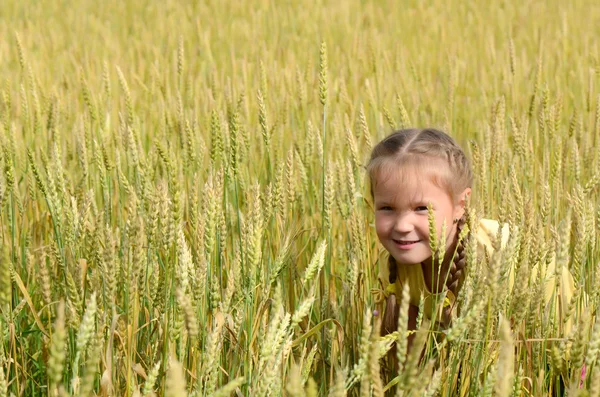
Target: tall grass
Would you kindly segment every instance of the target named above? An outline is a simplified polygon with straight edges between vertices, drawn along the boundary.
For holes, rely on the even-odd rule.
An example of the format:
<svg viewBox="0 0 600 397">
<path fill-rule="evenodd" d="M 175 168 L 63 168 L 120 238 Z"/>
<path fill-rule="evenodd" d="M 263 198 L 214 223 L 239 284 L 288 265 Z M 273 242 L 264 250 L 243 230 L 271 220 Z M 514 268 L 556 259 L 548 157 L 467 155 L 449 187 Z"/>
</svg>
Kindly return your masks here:
<svg viewBox="0 0 600 397">
<path fill-rule="evenodd" d="M 586 0 L 505 2 L 493 5 L 455 1 L 242 2 L 101 2 L 4 2 L 0 16 L 0 166 L 0 395 L 210 396 L 247 395 L 382 395 L 388 388 L 400 395 L 442 395 L 598 395 L 600 372 L 597 368 L 600 335 L 595 312 L 600 297 L 599 196 L 600 75 L 597 4 Z M 477 217 L 496 218 L 517 230 L 507 246 L 491 257 L 469 257 L 469 275 L 459 298 L 461 312 L 443 339 L 421 319 L 414 345 L 426 347 L 422 360 L 417 349 L 406 352 L 406 307 L 400 317 L 400 331 L 382 339 L 378 335 L 383 307 L 373 297 L 382 250 L 374 233 L 372 207 L 363 167 L 373 144 L 397 127 L 434 126 L 447 130 L 468 150 L 476 176 L 472 210 Z M 529 274 L 554 260 L 572 272 L 577 292 L 560 319 L 544 306 L 543 285 Z M 386 380 L 379 376 L 382 357 L 395 341 L 401 369 Z M 507 270 L 518 268 L 513 290 L 506 288 Z M 548 305 L 560 304 L 556 295 Z"/>
</svg>

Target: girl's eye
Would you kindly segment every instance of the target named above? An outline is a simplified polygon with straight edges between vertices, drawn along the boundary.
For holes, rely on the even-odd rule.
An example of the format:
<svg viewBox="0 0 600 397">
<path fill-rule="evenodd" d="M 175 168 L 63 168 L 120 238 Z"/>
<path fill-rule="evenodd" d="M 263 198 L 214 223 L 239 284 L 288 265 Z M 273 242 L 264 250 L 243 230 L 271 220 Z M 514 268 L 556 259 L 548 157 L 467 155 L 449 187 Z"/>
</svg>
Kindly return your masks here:
<svg viewBox="0 0 600 397">
<path fill-rule="evenodd" d="M 418 212 L 427 211 L 428 211 L 428 210 L 427 206 L 419 206 L 414 209 Z"/>
<path fill-rule="evenodd" d="M 381 211 L 388 211 L 392 209 L 391 206 L 383 206 L 378 209 Z"/>
</svg>

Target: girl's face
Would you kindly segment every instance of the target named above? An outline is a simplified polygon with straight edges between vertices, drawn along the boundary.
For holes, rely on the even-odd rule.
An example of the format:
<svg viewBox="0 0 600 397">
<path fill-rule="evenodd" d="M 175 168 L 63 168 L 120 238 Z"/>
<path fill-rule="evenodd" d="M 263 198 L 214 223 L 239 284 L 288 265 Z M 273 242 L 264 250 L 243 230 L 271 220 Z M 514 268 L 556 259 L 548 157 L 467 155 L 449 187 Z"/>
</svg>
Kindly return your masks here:
<svg viewBox="0 0 600 397">
<path fill-rule="evenodd" d="M 447 191 L 435 185 L 428 174 L 421 172 L 407 172 L 402 175 L 396 171 L 382 169 L 379 173 L 373 192 L 374 196 L 376 232 L 380 241 L 398 263 L 407 265 L 420 263 L 432 256 L 429 241 L 428 204 L 432 203 L 438 239 L 442 237 L 442 224 L 446 223 L 446 244 L 448 248 L 452 243 L 456 232 L 456 225 L 452 220 L 462 217 L 464 210 L 464 200 L 470 192 L 469 187 L 463 193 L 458 203 L 454 203 Z"/>
</svg>

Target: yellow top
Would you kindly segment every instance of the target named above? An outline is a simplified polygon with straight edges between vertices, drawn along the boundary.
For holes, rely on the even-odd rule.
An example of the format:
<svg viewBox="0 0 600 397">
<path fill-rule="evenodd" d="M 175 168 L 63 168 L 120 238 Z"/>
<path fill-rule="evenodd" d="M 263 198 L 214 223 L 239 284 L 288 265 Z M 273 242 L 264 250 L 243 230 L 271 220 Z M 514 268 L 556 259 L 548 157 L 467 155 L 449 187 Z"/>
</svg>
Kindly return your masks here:
<svg viewBox="0 0 600 397">
<path fill-rule="evenodd" d="M 384 289 L 373 289 L 372 292 L 376 303 L 381 303 L 390 293 L 401 294 L 403 283 L 408 283 L 410 296 L 410 305 L 419 306 L 423 294 L 424 317 L 431 321 L 434 306 L 436 301 L 444 303 L 439 306 L 441 315 L 441 308 L 455 303 L 455 296 L 449 291 L 446 296 L 431 293 L 425 282 L 421 264 L 398 266 L 397 272 L 398 276 L 394 284 L 389 283 L 388 254 L 385 250 L 385 257 L 380 259 L 379 280 Z M 494 242 L 497 237 L 500 226 L 499 222 L 491 219 L 482 219 L 476 222 L 471 235 L 475 237 L 477 244 L 478 257 L 482 258 L 487 254 L 490 258 L 494 250 Z M 572 275 L 563 265 L 560 272 L 558 296 L 557 314 L 561 319 L 573 295 L 574 283 Z M 543 273 L 544 281 L 544 307 L 550 301 L 555 291 L 556 282 L 555 275 L 555 263 L 553 259 L 547 266 Z M 501 249 L 508 244 L 510 231 L 508 224 L 503 224 L 502 229 Z M 509 293 L 512 291 L 514 283 L 514 269 L 510 269 L 507 277 Z M 530 281 L 535 281 L 538 275 L 537 264 L 530 270 Z M 570 324 L 566 324 L 566 328 L 570 329 Z"/>
</svg>

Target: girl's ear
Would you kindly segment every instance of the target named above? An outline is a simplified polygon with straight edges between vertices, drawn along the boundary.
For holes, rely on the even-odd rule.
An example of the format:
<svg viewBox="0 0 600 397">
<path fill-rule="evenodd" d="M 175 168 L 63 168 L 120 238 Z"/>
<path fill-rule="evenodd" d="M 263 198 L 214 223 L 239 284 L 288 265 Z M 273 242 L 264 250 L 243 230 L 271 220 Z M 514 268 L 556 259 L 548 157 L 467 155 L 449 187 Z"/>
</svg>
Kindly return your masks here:
<svg viewBox="0 0 600 397">
<path fill-rule="evenodd" d="M 455 217 L 459 219 L 463 216 L 467 202 L 468 202 L 472 191 L 470 187 L 468 187 L 459 195 L 459 199 L 455 207 Z"/>
<path fill-rule="evenodd" d="M 470 197 L 472 191 L 470 187 L 467 187 L 463 192 L 461 195 L 460 205 L 464 208 L 466 205 Z"/>
</svg>

